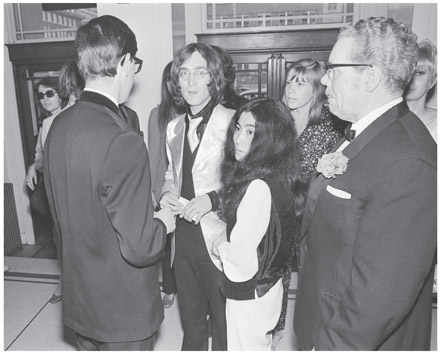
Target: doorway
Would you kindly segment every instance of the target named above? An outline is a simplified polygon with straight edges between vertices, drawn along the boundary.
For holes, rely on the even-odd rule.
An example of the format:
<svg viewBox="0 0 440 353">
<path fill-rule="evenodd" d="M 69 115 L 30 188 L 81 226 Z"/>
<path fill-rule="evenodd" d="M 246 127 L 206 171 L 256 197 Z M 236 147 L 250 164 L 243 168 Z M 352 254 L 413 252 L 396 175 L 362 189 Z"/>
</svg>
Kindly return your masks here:
<svg viewBox="0 0 440 353">
<path fill-rule="evenodd" d="M 35 156 L 35 147 L 41 122 L 39 118 L 42 114 L 34 89 L 34 84 L 40 79 L 47 76 L 54 77 L 58 77 L 59 71 L 64 63 L 68 60 L 74 57 L 73 41 L 59 41 L 57 42 L 14 44 L 8 45 L 10 59 L 13 65 L 15 87 L 17 99 L 17 105 L 19 116 L 20 132 L 22 139 L 25 168 L 27 172 L 30 165 L 34 162 Z M 50 217 L 41 215 L 31 207 L 31 212 L 36 244 L 48 242 L 52 242 L 52 221 Z M 32 191 L 29 189 L 29 196 Z"/>
</svg>

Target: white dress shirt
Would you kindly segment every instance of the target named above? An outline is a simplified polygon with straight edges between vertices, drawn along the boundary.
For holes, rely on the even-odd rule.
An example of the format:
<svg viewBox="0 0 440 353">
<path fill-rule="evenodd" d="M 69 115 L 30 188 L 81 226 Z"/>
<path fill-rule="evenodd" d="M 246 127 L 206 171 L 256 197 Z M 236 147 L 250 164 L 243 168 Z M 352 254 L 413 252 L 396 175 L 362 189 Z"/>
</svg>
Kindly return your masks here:
<svg viewBox="0 0 440 353">
<path fill-rule="evenodd" d="M 382 115 L 387 111 L 398 104 L 404 100 L 400 97 L 387 103 L 369 113 L 363 117 L 351 126 L 350 130 L 356 131 L 355 138 L 359 136 L 362 132 L 378 118 Z M 336 151 L 340 151 L 344 150 L 346 146 L 351 142 L 349 141 L 345 141 Z"/>
</svg>

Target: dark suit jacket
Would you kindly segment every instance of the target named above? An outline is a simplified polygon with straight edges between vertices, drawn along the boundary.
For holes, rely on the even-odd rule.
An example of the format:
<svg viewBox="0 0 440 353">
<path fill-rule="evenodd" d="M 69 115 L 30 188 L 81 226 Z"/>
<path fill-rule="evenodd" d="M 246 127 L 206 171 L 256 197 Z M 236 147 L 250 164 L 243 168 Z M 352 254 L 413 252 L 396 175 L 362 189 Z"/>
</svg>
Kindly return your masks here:
<svg viewBox="0 0 440 353">
<path fill-rule="evenodd" d="M 117 107 L 106 98 L 98 94 L 85 91 L 75 105 L 58 116 L 53 123 L 46 142 L 44 170 L 47 193 L 55 226 L 60 229 L 63 243 L 63 323 L 82 335 L 104 342 L 120 342 L 141 340 L 150 336 L 157 330 L 164 316 L 158 279 L 157 266 L 153 266 L 162 256 L 166 238 L 166 228 L 160 220 L 153 219 L 148 154 L 142 137 L 131 129 L 119 114 Z"/>
<path fill-rule="evenodd" d="M 376 120 L 342 151 L 349 159 L 347 171 L 333 179 L 326 179 L 320 174 L 310 187 L 302 225 L 301 262 L 294 319 L 294 328 L 301 349 L 334 350 L 430 350 L 433 267 L 436 248 L 436 145 L 424 125 L 408 108 L 406 103 L 402 102 L 388 111 Z M 340 198 L 328 191 L 327 185 L 351 194 L 351 199 Z"/>
<path fill-rule="evenodd" d="M 123 117 L 126 121 L 130 127 L 131 127 L 137 132 L 143 136 L 143 132 L 140 129 L 139 119 L 137 114 L 134 110 L 129 107 L 125 105 L 122 104 L 118 106 Z"/>
</svg>

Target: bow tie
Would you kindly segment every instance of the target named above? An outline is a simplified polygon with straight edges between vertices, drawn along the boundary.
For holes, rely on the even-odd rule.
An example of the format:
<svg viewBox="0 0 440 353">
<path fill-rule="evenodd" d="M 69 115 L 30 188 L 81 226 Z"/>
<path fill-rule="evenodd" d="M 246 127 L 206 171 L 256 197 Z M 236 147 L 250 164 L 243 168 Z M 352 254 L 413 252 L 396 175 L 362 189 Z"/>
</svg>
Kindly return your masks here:
<svg viewBox="0 0 440 353">
<path fill-rule="evenodd" d="M 354 130 L 349 130 L 345 131 L 345 139 L 350 142 L 354 139 L 356 135 L 356 131 Z"/>
</svg>

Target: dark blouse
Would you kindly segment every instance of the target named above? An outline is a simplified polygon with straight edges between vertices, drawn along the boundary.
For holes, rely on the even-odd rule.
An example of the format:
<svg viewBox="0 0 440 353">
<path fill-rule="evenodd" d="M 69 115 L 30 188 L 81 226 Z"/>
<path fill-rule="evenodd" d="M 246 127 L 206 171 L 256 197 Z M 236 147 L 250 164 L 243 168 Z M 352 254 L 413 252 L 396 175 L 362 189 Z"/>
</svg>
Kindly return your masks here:
<svg viewBox="0 0 440 353">
<path fill-rule="evenodd" d="M 301 165 L 302 171 L 302 175 L 305 181 L 310 181 L 311 176 L 315 173 L 318 160 L 335 145 L 343 135 L 343 127 L 344 123 L 329 112 L 327 108 L 322 109 L 322 121 L 318 124 L 307 126 L 300 136 L 299 139 L 302 150 Z"/>
</svg>

